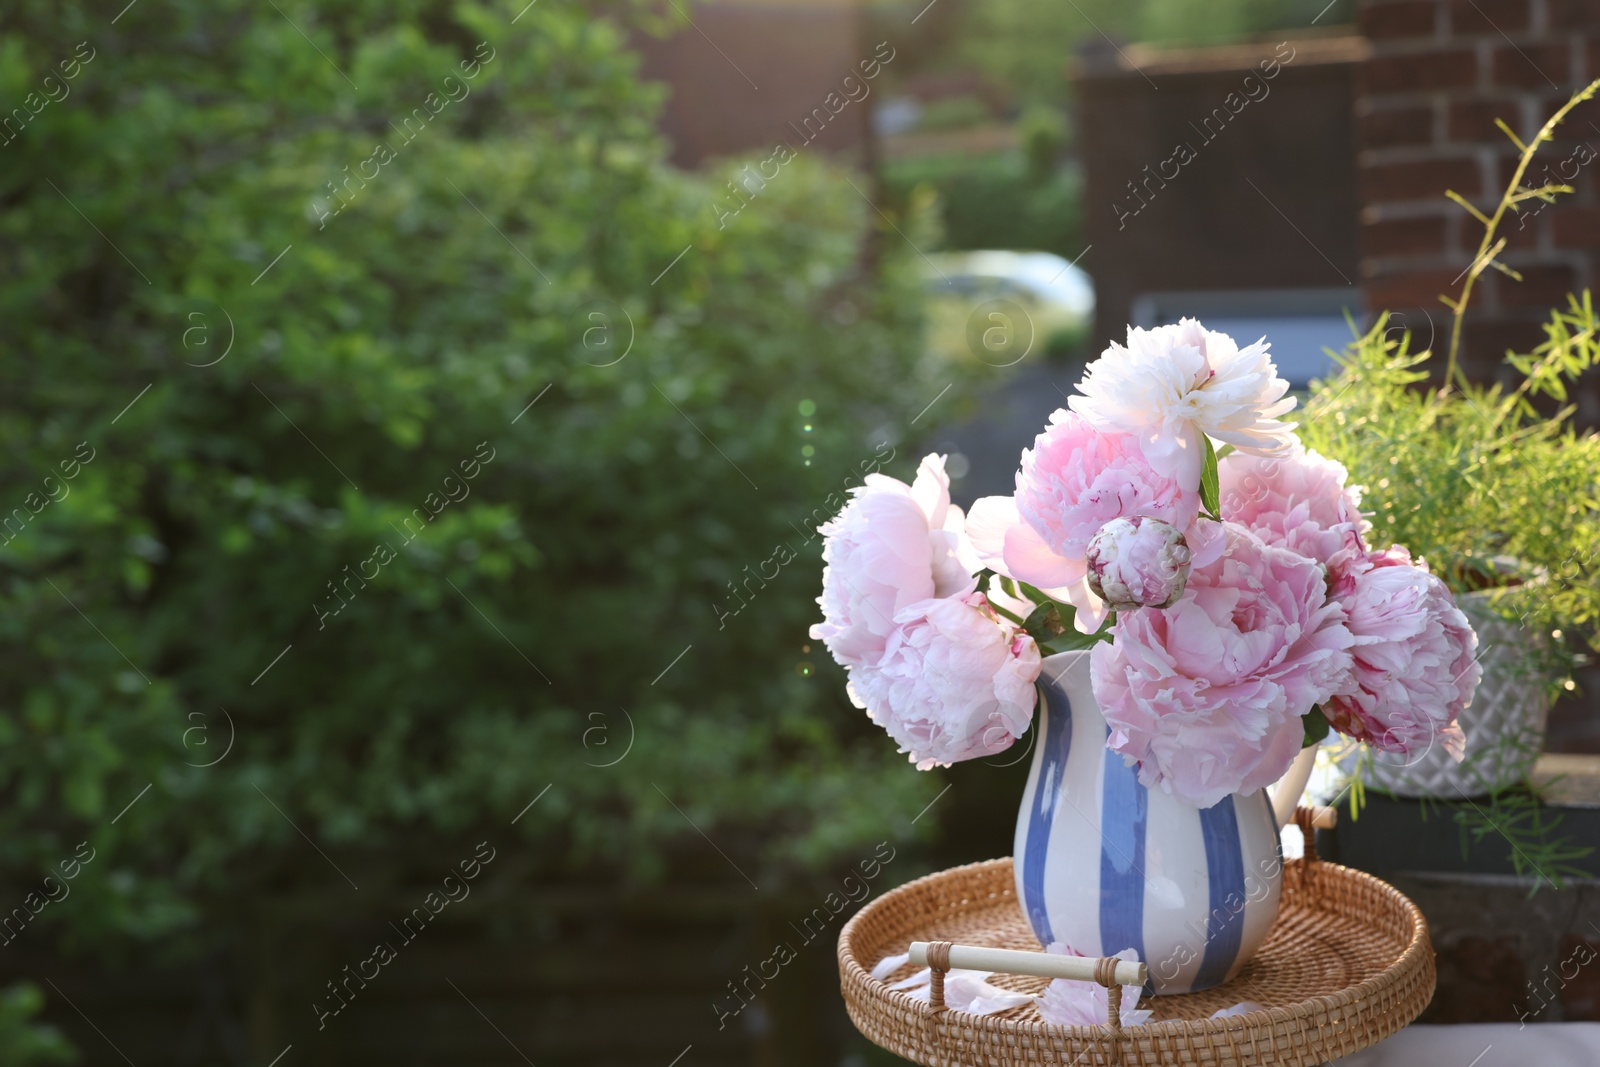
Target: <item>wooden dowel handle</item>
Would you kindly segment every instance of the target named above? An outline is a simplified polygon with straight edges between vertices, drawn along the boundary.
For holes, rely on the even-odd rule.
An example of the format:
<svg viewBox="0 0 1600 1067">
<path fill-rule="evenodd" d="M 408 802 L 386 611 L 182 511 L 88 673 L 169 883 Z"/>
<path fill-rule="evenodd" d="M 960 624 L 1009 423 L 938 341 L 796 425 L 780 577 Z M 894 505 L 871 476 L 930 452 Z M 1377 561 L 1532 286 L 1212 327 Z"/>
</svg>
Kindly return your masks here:
<svg viewBox="0 0 1600 1067">
<path fill-rule="evenodd" d="M 1093 982 L 1098 981 L 1096 970 L 1099 959 L 975 946 L 950 945 L 948 949 L 948 968 L 957 968 Z M 1142 963 L 1119 960 L 1115 962 L 1114 981 L 1120 985 L 1143 986 L 1148 979 L 1148 968 Z M 909 947 L 910 964 L 917 966 L 929 966 L 929 942 L 915 941 Z"/>
</svg>

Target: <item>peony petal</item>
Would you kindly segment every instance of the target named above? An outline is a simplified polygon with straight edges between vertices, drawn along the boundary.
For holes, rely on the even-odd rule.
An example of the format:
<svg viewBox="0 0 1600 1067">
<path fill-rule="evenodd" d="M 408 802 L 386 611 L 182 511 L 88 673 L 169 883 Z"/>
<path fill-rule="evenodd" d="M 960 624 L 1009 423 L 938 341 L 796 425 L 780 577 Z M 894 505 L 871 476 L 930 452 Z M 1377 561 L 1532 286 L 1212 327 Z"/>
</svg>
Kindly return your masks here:
<svg viewBox="0 0 1600 1067">
<path fill-rule="evenodd" d="M 1340 606 L 1328 604 L 1319 566 L 1309 558 L 1266 544 L 1243 527 L 1226 522 L 1227 549 L 1214 563 L 1191 570 L 1188 588 L 1178 602 L 1165 610 L 1145 608 L 1119 615 L 1113 644 L 1094 647 L 1090 673 L 1110 730 L 1109 747 L 1138 763 L 1140 781 L 1190 805 L 1205 809 L 1231 793 L 1247 794 L 1278 779 L 1300 749 L 1302 713 L 1328 698 L 1350 669 L 1349 635 Z"/>
<path fill-rule="evenodd" d="M 1023 523 L 1008 528 L 1004 538 L 1004 561 L 1009 571 L 1009 576 L 1049 591 L 1056 588 L 1064 588 L 1082 580 L 1086 573 L 1086 563 L 1081 559 L 1070 559 L 1056 554 L 1030 525 Z"/>
<path fill-rule="evenodd" d="M 1208 566 L 1220 558 L 1226 547 L 1226 536 L 1222 524 L 1198 517 L 1185 533 L 1191 552 L 1191 567 L 1196 568 Z"/>
<path fill-rule="evenodd" d="M 895 971 L 909 962 L 909 953 L 887 955 L 871 970 L 871 977 L 881 982 L 885 980 Z"/>
<path fill-rule="evenodd" d="M 976 500 L 967 513 L 964 526 L 964 535 L 973 552 L 982 562 L 983 566 L 1009 577 L 1013 577 L 1005 567 L 1004 558 L 1005 537 L 1009 529 L 1022 524 L 1013 496 L 988 496 Z"/>
<path fill-rule="evenodd" d="M 1350 579 L 1336 584 L 1339 608 L 1343 609 L 1352 635 L 1352 664 L 1323 710 L 1336 730 L 1381 750 L 1407 755 L 1418 755 L 1437 742 L 1458 761 L 1464 756 L 1464 737 L 1456 718 L 1471 699 L 1481 673 L 1472 656 L 1478 639 L 1443 582 L 1412 561 L 1402 546 L 1395 546 L 1386 552 L 1361 555 L 1350 569 Z"/>
<path fill-rule="evenodd" d="M 1109 998 L 1107 989 L 1095 983 L 1055 978 L 1035 1000 L 1036 1010 L 1045 1022 L 1057 1025 L 1082 1026 L 1104 1026 L 1109 1014 Z M 1118 1019 L 1123 1026 L 1137 1026 L 1149 1021 L 1154 1013 L 1137 1007 L 1143 990 L 1137 986 L 1123 986 Z M 1082 954 L 1059 942 L 1046 947 L 1051 954 L 1078 956 Z M 1138 953 L 1131 949 L 1125 949 L 1114 954 L 1117 959 L 1138 962 Z"/>
<path fill-rule="evenodd" d="M 884 728 L 920 770 L 1001 752 L 1028 730 L 1038 693 L 1033 684 L 1042 666 L 1038 648 L 1010 623 L 995 614 L 982 594 L 971 590 L 959 597 L 924 599 L 900 610 L 880 659 L 852 667 L 847 684 L 853 701 L 865 706 L 872 721 Z"/>
<path fill-rule="evenodd" d="M 911 488 L 911 496 L 926 517 L 930 528 L 941 529 L 945 525 L 946 510 L 949 506 L 949 479 L 945 469 L 946 456 L 935 453 L 924 457 L 919 466 L 917 474 Z"/>
<path fill-rule="evenodd" d="M 1096 632 L 1109 614 L 1105 602 L 1092 592 L 1085 577 L 1065 587 L 1046 588 L 1042 590 L 1057 599 L 1071 604 L 1077 609 L 1074 617 L 1075 627 L 1079 632 L 1087 634 Z"/>
</svg>

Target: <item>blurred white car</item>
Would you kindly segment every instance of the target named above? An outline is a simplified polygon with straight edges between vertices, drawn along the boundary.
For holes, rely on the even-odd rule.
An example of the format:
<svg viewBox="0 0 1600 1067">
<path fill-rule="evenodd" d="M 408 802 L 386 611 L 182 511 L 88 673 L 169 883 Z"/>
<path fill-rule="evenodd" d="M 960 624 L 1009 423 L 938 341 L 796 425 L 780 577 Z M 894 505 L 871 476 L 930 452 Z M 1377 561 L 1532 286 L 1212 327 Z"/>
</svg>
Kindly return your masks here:
<svg viewBox="0 0 1600 1067">
<path fill-rule="evenodd" d="M 940 253 L 929 256 L 924 275 L 928 303 L 930 344 L 937 353 L 956 360 L 974 358 L 994 366 L 1012 366 L 1028 356 L 1041 357 L 1048 351 L 1063 351 L 1082 341 L 1093 327 L 1094 293 L 1089 275 L 1063 258 L 1048 252 L 980 251 Z"/>
</svg>

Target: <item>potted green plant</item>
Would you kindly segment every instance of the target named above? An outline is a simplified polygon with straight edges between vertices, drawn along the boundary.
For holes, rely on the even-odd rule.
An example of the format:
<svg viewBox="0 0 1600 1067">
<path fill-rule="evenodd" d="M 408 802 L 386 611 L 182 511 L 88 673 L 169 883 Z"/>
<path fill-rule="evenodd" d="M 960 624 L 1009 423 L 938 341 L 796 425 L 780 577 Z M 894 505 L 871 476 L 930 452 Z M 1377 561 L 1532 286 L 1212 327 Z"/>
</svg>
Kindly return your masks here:
<svg viewBox="0 0 1600 1067">
<path fill-rule="evenodd" d="M 1482 241 L 1455 297 L 1440 297 L 1453 316 L 1441 383 L 1430 387 L 1430 351 L 1412 352 L 1410 335 L 1383 315 L 1340 356 L 1341 372 L 1314 386 L 1300 431 L 1308 446 L 1345 464 L 1352 484 L 1361 484 L 1375 539 L 1411 545 L 1449 585 L 1480 636 L 1479 660 L 1485 674 L 1475 702 L 1460 716 L 1468 756 L 1459 764 L 1440 747 L 1389 765 L 1363 752 L 1355 778 L 1403 795 L 1453 800 L 1489 796 L 1490 804 L 1476 806 L 1474 834 L 1511 830 L 1514 862 L 1549 878 L 1577 853 L 1550 840 L 1526 778 L 1543 746 L 1546 710 L 1553 695 L 1574 688 L 1572 673 L 1584 647 L 1600 648 L 1595 623 L 1600 614 L 1600 436 L 1575 427 L 1568 387 L 1600 358 L 1600 323 L 1588 292 L 1549 314 L 1544 340 L 1528 353 L 1508 353 L 1502 380 L 1482 385 L 1467 380 L 1460 363 L 1462 325 L 1476 284 L 1489 268 L 1520 282 L 1520 274 L 1499 259 L 1508 242 L 1499 229 L 1508 218 L 1573 191 L 1563 184 L 1526 187 L 1523 179 L 1536 152 L 1574 106 L 1596 94 L 1598 80 L 1573 97 L 1525 144 L 1500 123 L 1520 152 L 1518 166 L 1493 212 L 1487 214 L 1453 191 L 1447 194 L 1483 226 Z"/>
</svg>

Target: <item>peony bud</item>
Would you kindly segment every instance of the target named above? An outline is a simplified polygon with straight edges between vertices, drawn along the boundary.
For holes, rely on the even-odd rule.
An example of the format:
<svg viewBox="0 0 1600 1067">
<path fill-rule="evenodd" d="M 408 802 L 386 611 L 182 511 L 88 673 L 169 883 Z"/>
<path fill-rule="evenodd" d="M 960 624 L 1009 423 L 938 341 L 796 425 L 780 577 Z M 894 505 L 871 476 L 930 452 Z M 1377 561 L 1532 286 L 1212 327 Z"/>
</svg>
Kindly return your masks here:
<svg viewBox="0 0 1600 1067">
<path fill-rule="evenodd" d="M 1183 533 L 1170 523 L 1149 517 L 1117 518 L 1104 524 L 1090 541 L 1087 550 L 1087 579 L 1090 589 L 1113 610 L 1127 610 L 1143 607 L 1165 608 L 1176 602 L 1184 593 L 1190 569 L 1191 552 Z"/>
</svg>

